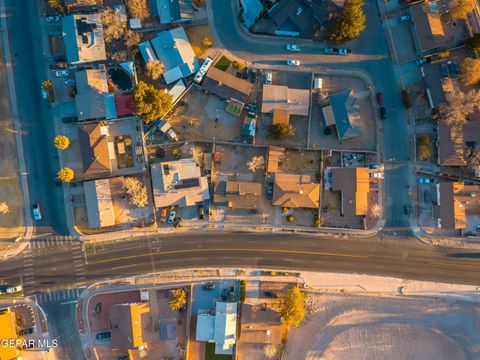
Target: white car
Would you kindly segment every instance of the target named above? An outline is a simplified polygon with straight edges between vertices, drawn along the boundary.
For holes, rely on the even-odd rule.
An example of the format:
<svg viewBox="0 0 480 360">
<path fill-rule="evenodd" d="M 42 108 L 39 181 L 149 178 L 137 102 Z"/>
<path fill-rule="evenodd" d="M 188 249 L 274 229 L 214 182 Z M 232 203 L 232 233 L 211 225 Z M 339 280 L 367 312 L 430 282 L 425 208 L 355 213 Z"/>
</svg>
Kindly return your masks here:
<svg viewBox="0 0 480 360">
<path fill-rule="evenodd" d="M 174 218 L 175 220 L 176 213 L 175 211 L 171 211 L 168 218 L 168 224 L 173 224 Z"/>
<path fill-rule="evenodd" d="M 287 50 L 290 51 L 299 52 L 301 51 L 301 47 L 297 45 L 291 44 L 287 44 L 286 47 Z"/>
<path fill-rule="evenodd" d="M 38 221 L 42 219 L 40 208 L 39 204 L 37 203 L 33 205 L 33 215 L 35 220 Z"/>
<path fill-rule="evenodd" d="M 56 15 L 52 15 L 54 16 L 50 16 L 46 17 L 46 21 L 49 23 L 52 23 L 60 21 L 60 16 Z"/>
<path fill-rule="evenodd" d="M 265 84 L 269 85 L 272 84 L 272 73 L 271 71 L 267 71 L 265 77 Z"/>
<path fill-rule="evenodd" d="M 42 93 L 42 97 L 45 101 L 46 100 L 48 99 L 48 95 L 49 95 L 47 91 L 43 88 L 43 85 L 41 89 Z"/>
<path fill-rule="evenodd" d="M 298 60 L 287 60 L 287 65 L 294 66 L 298 66 L 300 65 L 300 61 Z"/>
<path fill-rule="evenodd" d="M 66 77 L 70 75 L 68 74 L 70 74 L 68 70 L 57 70 L 55 73 L 56 76 L 59 77 Z"/>
</svg>

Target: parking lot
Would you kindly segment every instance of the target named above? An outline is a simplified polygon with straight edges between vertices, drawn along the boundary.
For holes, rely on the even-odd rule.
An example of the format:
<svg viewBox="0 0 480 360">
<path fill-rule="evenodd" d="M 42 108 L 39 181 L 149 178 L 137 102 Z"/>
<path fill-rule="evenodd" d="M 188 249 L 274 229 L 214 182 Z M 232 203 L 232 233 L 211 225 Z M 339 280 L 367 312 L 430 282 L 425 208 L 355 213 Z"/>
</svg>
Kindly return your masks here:
<svg viewBox="0 0 480 360">
<path fill-rule="evenodd" d="M 220 281 L 216 281 L 193 286 L 192 301 L 192 308 L 191 310 L 192 314 L 198 314 L 200 310 L 212 310 L 214 313 L 215 307 L 215 303 L 218 301 L 238 301 L 239 297 L 239 291 L 238 282 L 235 280 L 224 280 Z M 206 289 L 205 284 L 213 284 L 215 288 Z M 229 294 L 232 287 L 234 288 L 234 294 L 233 299 Z M 227 296 L 225 299 L 225 293 Z"/>
</svg>

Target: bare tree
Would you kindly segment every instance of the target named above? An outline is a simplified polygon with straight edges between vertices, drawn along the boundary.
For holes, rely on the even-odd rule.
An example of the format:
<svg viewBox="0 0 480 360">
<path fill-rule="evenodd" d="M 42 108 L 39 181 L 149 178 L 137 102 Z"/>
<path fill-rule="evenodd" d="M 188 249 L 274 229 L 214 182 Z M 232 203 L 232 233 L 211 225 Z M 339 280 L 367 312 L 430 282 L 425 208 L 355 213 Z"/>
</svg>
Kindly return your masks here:
<svg viewBox="0 0 480 360">
<path fill-rule="evenodd" d="M 0 205 L 0 214 L 6 214 L 10 212 L 10 210 L 8 204 L 5 202 L 1 202 Z"/>
<path fill-rule="evenodd" d="M 253 172 L 258 171 L 256 170 L 261 169 L 264 167 L 265 161 L 264 157 L 262 156 L 254 156 L 245 164 L 247 165 L 249 170 Z"/>
<path fill-rule="evenodd" d="M 453 19 L 456 20 L 466 20 L 469 13 L 473 11 L 475 9 L 476 1 L 474 0 L 452 0 L 449 5 L 449 9 Z"/>
<path fill-rule="evenodd" d="M 145 69 L 148 75 L 152 80 L 156 80 L 162 75 L 164 71 L 164 67 L 162 63 L 158 60 L 151 60 L 146 64 Z"/>
<path fill-rule="evenodd" d="M 141 208 L 145 207 L 148 203 L 148 197 L 147 190 L 146 186 L 142 183 L 137 178 L 131 177 L 126 177 L 124 180 L 124 186 L 126 191 L 128 195 L 129 201 L 130 204 L 135 206 Z"/>
<path fill-rule="evenodd" d="M 449 127 L 456 126 L 464 126 L 468 120 L 468 115 L 479 109 L 480 105 L 480 92 L 477 90 L 471 90 L 466 93 L 459 91 L 453 91 L 446 94 L 446 104 L 442 105 L 438 115 L 441 120 Z"/>
<path fill-rule="evenodd" d="M 146 18 L 150 16 L 149 8 L 147 2 L 149 0 L 127 0 L 127 5 L 129 13 L 131 18 L 143 20 Z"/>
<path fill-rule="evenodd" d="M 462 82 L 466 85 L 474 85 L 480 81 L 480 59 L 474 58 L 470 58 L 466 57 L 460 65 L 461 77 Z"/>
<path fill-rule="evenodd" d="M 277 347 L 273 344 L 268 344 L 264 346 L 263 350 L 266 357 L 270 359 L 275 357 L 277 355 L 278 351 Z"/>
<path fill-rule="evenodd" d="M 379 218 L 381 215 L 383 211 L 383 208 L 378 204 L 376 203 L 372 205 L 369 210 L 369 215 L 374 218 Z"/>
<path fill-rule="evenodd" d="M 141 33 L 133 31 L 129 29 L 125 31 L 124 37 L 124 41 L 125 45 L 129 48 L 131 48 L 139 44 L 142 38 L 142 37 Z"/>
<path fill-rule="evenodd" d="M 127 28 L 127 17 L 118 10 L 114 10 L 111 8 L 105 8 L 101 13 L 101 20 L 103 27 L 103 33 L 105 42 L 108 43 L 120 39 L 124 35 Z"/>
</svg>

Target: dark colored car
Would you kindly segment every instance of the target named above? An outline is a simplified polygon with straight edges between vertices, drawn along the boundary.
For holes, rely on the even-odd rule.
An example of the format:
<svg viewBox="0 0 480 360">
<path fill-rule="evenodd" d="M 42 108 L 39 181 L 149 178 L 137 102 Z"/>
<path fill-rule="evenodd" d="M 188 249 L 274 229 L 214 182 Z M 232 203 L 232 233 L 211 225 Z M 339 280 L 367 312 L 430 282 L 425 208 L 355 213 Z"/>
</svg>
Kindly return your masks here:
<svg viewBox="0 0 480 360">
<path fill-rule="evenodd" d="M 404 211 L 405 215 L 410 215 L 410 205 L 405 205 L 404 207 Z"/>
<path fill-rule="evenodd" d="M 269 298 L 276 298 L 278 297 L 277 293 L 269 291 L 265 291 L 265 296 Z"/>
<path fill-rule="evenodd" d="M 78 121 L 78 117 L 76 116 L 70 116 L 68 117 L 63 117 L 62 120 L 63 123 L 71 123 L 76 122 Z"/>
<path fill-rule="evenodd" d="M 18 334 L 22 336 L 32 334 L 33 332 L 33 328 L 28 328 L 20 330 Z"/>
<path fill-rule="evenodd" d="M 272 183 L 268 183 L 267 186 L 266 195 L 267 193 L 267 199 L 270 200 L 272 199 L 273 195 L 273 188 L 274 184 Z"/>
<path fill-rule="evenodd" d="M 202 205 L 198 205 L 198 207 L 197 207 L 199 219 L 202 220 L 204 219 L 205 211 L 204 206 Z"/>
<path fill-rule="evenodd" d="M 209 284 L 205 284 L 203 287 L 204 290 L 214 290 L 216 288 L 216 284 L 214 283 L 207 283 Z"/>
<path fill-rule="evenodd" d="M 104 332 L 96 334 L 96 339 L 98 340 L 109 339 L 111 337 L 111 333 L 109 332 Z"/>
<path fill-rule="evenodd" d="M 222 291 L 221 298 L 222 301 L 226 301 L 227 299 L 227 290 L 225 287 Z"/>
<path fill-rule="evenodd" d="M 379 91 L 376 95 L 376 98 L 378 105 L 382 106 L 383 104 L 383 94 L 380 92 Z"/>
<path fill-rule="evenodd" d="M 382 120 L 385 120 L 387 118 L 387 114 L 386 109 L 385 107 L 380 107 L 380 116 Z"/>
</svg>

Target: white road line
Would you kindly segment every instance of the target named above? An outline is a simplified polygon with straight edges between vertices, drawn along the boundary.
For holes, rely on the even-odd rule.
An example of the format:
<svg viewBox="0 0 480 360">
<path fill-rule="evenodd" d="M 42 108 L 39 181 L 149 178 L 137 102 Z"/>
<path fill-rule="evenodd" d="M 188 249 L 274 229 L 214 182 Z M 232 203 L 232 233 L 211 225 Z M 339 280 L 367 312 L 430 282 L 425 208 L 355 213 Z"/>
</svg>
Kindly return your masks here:
<svg viewBox="0 0 480 360">
<path fill-rule="evenodd" d="M 61 302 L 60 305 L 65 305 L 75 303 L 77 303 L 77 300 L 73 300 L 69 301 Z"/>
<path fill-rule="evenodd" d="M 76 296 L 79 297 L 79 289 L 77 288 L 76 290 L 75 288 Z"/>
<path fill-rule="evenodd" d="M 131 264 L 129 265 L 121 266 L 117 267 L 113 267 L 110 269 L 114 270 L 117 269 L 121 269 L 130 267 L 137 266 L 137 264 Z"/>
<path fill-rule="evenodd" d="M 48 300 L 51 301 L 52 299 L 52 294 L 50 293 L 48 293 Z"/>
</svg>

